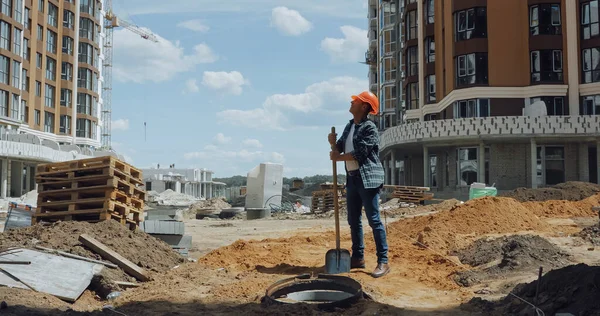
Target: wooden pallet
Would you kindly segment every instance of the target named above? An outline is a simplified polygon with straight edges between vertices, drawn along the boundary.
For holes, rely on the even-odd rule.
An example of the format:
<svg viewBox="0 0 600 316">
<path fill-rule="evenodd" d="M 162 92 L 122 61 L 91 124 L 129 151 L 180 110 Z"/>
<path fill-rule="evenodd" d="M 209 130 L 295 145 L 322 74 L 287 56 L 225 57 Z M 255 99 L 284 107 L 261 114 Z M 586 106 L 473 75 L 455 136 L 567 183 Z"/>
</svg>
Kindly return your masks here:
<svg viewBox="0 0 600 316">
<path fill-rule="evenodd" d="M 312 195 L 311 211 L 314 213 L 326 212 L 334 209 L 334 191 L 329 189 L 325 189 L 327 190 L 314 191 Z M 338 205 L 341 207 L 346 205 L 345 197 L 345 193 L 343 191 L 338 193 Z"/>
<path fill-rule="evenodd" d="M 98 157 L 55 163 L 41 164 L 37 166 L 36 171 L 37 175 L 59 172 L 66 172 L 83 170 L 100 169 L 108 167 L 119 171 L 137 180 L 142 181 L 142 171 L 112 156 L 104 156 L 102 157 Z"/>
<path fill-rule="evenodd" d="M 52 191 L 85 188 L 115 188 L 137 199 L 144 201 L 146 197 L 146 191 L 139 187 L 131 183 L 124 180 L 120 176 L 100 175 L 93 176 L 84 176 L 67 179 L 59 178 L 38 178 L 38 196 L 47 191 Z"/>
<path fill-rule="evenodd" d="M 430 192 L 430 187 L 403 186 L 385 186 L 386 189 L 392 189 L 391 198 L 397 198 L 399 202 L 410 203 L 414 203 L 416 204 L 421 203 L 426 200 L 430 200 L 434 198 L 434 193 Z"/>
</svg>

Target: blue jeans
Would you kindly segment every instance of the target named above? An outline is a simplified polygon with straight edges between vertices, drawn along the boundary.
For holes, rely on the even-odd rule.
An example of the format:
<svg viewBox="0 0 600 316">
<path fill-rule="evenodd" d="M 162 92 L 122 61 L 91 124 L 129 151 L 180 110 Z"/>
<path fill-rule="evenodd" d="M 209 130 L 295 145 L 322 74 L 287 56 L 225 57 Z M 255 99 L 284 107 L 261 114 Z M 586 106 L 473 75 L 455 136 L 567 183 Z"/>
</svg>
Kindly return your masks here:
<svg viewBox="0 0 600 316">
<path fill-rule="evenodd" d="M 372 229 L 376 247 L 378 263 L 388 263 L 388 247 L 386 237 L 386 232 L 380 218 L 379 207 L 379 188 L 369 189 L 365 189 L 360 174 L 353 176 L 347 175 L 346 196 L 346 200 L 348 212 L 348 221 L 351 230 L 352 248 L 352 257 L 358 259 L 364 259 L 364 248 L 362 218 L 362 207 L 364 206 L 366 215 L 370 226 Z"/>
</svg>

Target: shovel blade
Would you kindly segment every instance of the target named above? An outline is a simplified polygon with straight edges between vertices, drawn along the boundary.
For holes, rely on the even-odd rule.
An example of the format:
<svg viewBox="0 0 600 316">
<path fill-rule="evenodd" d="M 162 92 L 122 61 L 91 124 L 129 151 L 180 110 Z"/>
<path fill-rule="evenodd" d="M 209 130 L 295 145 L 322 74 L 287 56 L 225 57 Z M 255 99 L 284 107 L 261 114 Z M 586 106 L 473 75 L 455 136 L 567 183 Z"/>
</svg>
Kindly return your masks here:
<svg viewBox="0 0 600 316">
<path fill-rule="evenodd" d="M 351 264 L 351 259 L 350 252 L 345 249 L 331 249 L 326 253 L 326 257 L 325 272 L 328 274 L 333 274 L 346 273 L 350 272 Z"/>
</svg>

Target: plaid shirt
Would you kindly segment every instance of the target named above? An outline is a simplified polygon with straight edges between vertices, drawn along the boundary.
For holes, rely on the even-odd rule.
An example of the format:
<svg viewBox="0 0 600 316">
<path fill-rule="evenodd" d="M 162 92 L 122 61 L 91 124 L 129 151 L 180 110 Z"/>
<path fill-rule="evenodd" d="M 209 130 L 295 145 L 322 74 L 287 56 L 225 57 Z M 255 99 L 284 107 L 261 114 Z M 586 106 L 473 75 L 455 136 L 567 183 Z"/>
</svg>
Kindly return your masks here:
<svg viewBox="0 0 600 316">
<path fill-rule="evenodd" d="M 365 189 L 378 188 L 382 186 L 384 182 L 384 172 L 382 164 L 379 159 L 379 134 L 377 128 L 373 122 L 365 118 L 359 124 L 355 126 L 354 134 L 352 138 L 354 150 L 351 154 L 359 164 L 359 169 Z M 351 119 L 345 128 L 339 140 L 337 141 L 336 146 L 340 153 L 344 153 L 345 143 L 346 139 L 355 120 Z"/>
</svg>

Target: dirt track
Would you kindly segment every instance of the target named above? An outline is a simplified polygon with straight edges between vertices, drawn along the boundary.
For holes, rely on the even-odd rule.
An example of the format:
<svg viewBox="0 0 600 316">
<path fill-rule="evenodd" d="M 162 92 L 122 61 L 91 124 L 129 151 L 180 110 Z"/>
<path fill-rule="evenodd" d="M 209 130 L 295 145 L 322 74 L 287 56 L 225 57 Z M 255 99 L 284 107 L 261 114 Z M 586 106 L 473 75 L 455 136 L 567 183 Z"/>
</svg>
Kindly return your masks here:
<svg viewBox="0 0 600 316">
<path fill-rule="evenodd" d="M 349 275 L 361 282 L 365 290 L 373 296 L 376 302 L 363 302 L 341 313 L 359 315 L 388 314 L 417 315 L 485 315 L 479 305 L 469 301 L 476 296 L 491 299 L 503 298 L 517 283 L 534 281 L 538 269 L 515 269 L 509 278 L 487 280 L 471 287 L 460 287 L 453 278 L 456 273 L 474 268 L 448 255 L 448 251 L 460 249 L 485 236 L 496 237 L 517 234 L 529 234 L 542 236 L 563 251 L 572 253 L 572 261 L 600 265 L 600 254 L 596 251 L 589 251 L 590 243 L 578 237 L 572 238 L 568 236 L 579 232 L 584 226 L 597 221 L 597 215 L 590 210 L 591 206 L 599 204 L 600 194 L 582 201 L 518 202 L 510 198 L 484 198 L 442 210 L 435 214 L 408 219 L 388 220 L 391 273 L 380 279 L 373 279 L 368 275 L 375 266 L 374 247 L 370 228 L 366 227 L 365 233 L 367 269 L 352 271 Z M 256 315 L 273 314 L 304 315 L 317 313 L 307 307 L 299 305 L 264 309 L 258 304 L 266 288 L 276 280 L 301 273 L 317 273 L 323 270 L 325 252 L 334 246 L 333 219 L 326 218 L 316 220 L 204 221 L 192 220 L 186 225 L 193 230 L 197 256 L 206 253 L 195 263 L 187 263 L 158 276 L 156 280 L 144 284 L 139 288 L 127 290 L 113 303 L 119 311 L 129 315 L 201 314 L 238 315 Z M 99 301 L 89 290 L 73 307 L 50 296 L 20 290 L 0 289 L 0 299 L 5 300 L 12 306 L 21 304 L 35 309 L 26 313 L 54 314 L 47 308 L 72 308 L 77 311 L 97 311 L 105 302 Z M 342 248 L 350 249 L 350 243 L 348 231 L 343 224 Z M 25 310 L 13 308 L 7 311 L 21 312 Z M 230 243 L 237 236 L 244 239 Z M 230 245 L 218 248 L 221 243 Z"/>
</svg>

